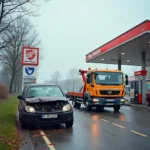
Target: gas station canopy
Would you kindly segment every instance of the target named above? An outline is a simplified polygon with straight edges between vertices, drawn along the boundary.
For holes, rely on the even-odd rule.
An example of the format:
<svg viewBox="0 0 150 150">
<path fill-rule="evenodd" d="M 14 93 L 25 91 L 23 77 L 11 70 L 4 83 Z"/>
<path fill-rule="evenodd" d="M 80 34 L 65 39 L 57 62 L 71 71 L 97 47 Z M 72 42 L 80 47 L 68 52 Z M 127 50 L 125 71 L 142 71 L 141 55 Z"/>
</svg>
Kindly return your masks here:
<svg viewBox="0 0 150 150">
<path fill-rule="evenodd" d="M 143 56 L 142 54 L 144 51 L 145 55 L 145 65 L 148 67 L 150 67 L 150 20 L 147 20 L 143 22 L 131 29 L 119 36 L 114 39 L 103 45 L 86 55 L 86 62 L 93 63 L 115 64 L 117 64 L 119 63 L 120 60 L 121 65 L 128 65 L 141 66 L 142 62 L 142 58 Z"/>
</svg>

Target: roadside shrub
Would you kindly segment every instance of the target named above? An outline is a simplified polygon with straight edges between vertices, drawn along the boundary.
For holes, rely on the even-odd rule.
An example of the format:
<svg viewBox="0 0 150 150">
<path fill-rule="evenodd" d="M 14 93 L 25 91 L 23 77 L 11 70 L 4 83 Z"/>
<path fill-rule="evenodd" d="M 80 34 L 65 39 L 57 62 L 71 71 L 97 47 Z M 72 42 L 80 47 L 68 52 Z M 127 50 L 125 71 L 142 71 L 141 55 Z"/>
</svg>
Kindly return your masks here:
<svg viewBox="0 0 150 150">
<path fill-rule="evenodd" d="M 0 84 L 0 99 L 4 99 L 8 98 L 8 87 L 6 85 L 2 84 Z"/>
</svg>

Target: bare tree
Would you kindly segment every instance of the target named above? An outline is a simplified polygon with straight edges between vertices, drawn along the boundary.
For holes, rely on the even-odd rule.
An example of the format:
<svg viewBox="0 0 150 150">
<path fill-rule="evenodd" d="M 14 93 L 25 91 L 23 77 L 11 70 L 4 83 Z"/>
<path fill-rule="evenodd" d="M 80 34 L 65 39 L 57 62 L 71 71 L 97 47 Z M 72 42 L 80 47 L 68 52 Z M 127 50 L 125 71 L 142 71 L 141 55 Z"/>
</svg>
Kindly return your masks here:
<svg viewBox="0 0 150 150">
<path fill-rule="evenodd" d="M 8 65 L 3 65 L 0 72 L 0 82 L 7 85 L 9 87 L 11 75 L 11 71 Z"/>
<path fill-rule="evenodd" d="M 38 40 L 38 35 L 34 29 L 34 27 L 30 22 L 29 20 L 24 18 L 20 18 L 14 22 L 13 23 L 5 33 L 2 38 L 3 41 L 8 41 L 6 47 L 1 50 L 0 53 L 2 56 L 4 60 L 0 63 L 6 64 L 5 65 L 9 66 L 9 67 L 11 71 L 11 79 L 9 88 L 9 92 L 12 93 L 14 80 L 15 80 L 16 73 L 22 68 L 21 59 L 22 51 L 21 53 L 21 48 L 23 45 L 32 46 L 39 46 L 40 42 L 39 38 Z"/>
<path fill-rule="evenodd" d="M 58 84 L 58 83 L 61 78 L 61 74 L 57 69 L 52 75 L 51 82 L 57 84 Z"/>
<path fill-rule="evenodd" d="M 79 75 L 79 70 L 75 68 L 71 68 L 69 71 L 68 75 L 69 77 L 72 81 L 72 85 L 73 91 L 75 91 L 75 87 L 77 79 Z"/>
<path fill-rule="evenodd" d="M 0 0 L 0 49 L 4 48 L 6 46 L 8 41 L 1 41 L 2 33 L 3 33 L 8 30 L 9 30 L 10 27 L 13 23 L 15 21 L 18 19 L 19 19 L 25 16 L 38 16 L 38 15 L 37 11 L 32 11 L 35 10 L 34 7 L 38 7 L 41 5 L 36 1 L 38 0 Z"/>
</svg>

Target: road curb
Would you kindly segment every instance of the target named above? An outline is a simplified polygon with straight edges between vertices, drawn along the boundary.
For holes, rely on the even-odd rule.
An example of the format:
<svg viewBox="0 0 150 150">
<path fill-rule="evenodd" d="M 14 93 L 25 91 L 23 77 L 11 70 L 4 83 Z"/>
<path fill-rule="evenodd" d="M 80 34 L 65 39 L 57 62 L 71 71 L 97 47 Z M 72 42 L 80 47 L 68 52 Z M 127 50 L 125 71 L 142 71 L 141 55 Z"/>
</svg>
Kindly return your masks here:
<svg viewBox="0 0 150 150">
<path fill-rule="evenodd" d="M 18 109 L 16 115 L 16 120 L 18 124 L 19 128 L 19 132 L 20 132 L 22 137 L 23 137 L 20 147 L 20 150 L 34 150 L 34 145 L 33 144 L 30 136 L 28 130 L 23 130 L 20 128 L 19 121 Z"/>
<path fill-rule="evenodd" d="M 131 104 L 123 104 L 126 106 L 131 106 Z"/>
<path fill-rule="evenodd" d="M 21 132 L 24 138 L 23 137 L 23 141 L 20 147 L 20 150 L 35 150 L 34 146 L 32 142 L 28 131 L 24 131 L 22 130 Z"/>
<path fill-rule="evenodd" d="M 124 104 L 124 106 L 128 106 L 138 108 L 146 109 L 150 109 L 150 107 L 137 106 L 130 104 Z"/>
</svg>

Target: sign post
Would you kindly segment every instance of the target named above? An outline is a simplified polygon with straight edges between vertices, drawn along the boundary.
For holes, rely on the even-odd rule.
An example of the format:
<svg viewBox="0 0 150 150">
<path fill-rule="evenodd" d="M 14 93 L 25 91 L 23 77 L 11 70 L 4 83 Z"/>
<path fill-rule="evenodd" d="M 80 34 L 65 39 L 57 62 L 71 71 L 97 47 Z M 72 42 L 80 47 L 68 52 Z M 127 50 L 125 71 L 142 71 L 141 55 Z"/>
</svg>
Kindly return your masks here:
<svg viewBox="0 0 150 150">
<path fill-rule="evenodd" d="M 25 85 L 33 83 L 36 83 L 37 77 L 37 67 L 39 64 L 39 48 L 29 47 L 23 46 L 22 49 L 22 60 L 23 70 L 22 85 L 22 89 L 23 89 Z"/>
</svg>

